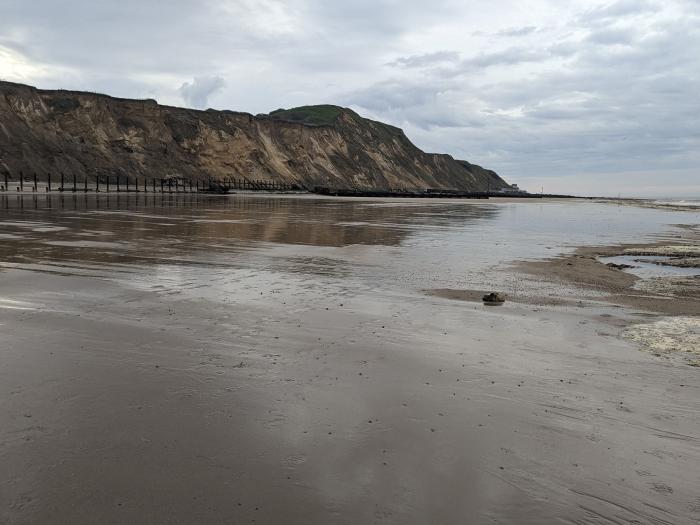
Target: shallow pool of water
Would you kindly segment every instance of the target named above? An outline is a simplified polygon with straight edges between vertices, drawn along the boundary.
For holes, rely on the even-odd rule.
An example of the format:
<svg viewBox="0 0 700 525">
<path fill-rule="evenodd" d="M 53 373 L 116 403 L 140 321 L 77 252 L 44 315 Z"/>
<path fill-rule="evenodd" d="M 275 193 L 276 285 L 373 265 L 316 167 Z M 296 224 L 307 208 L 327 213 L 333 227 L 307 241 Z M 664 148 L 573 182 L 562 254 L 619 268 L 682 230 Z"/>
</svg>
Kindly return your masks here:
<svg viewBox="0 0 700 525">
<path fill-rule="evenodd" d="M 691 277 L 700 275 L 700 268 L 689 268 L 674 266 L 668 262 L 672 262 L 672 258 L 660 256 L 614 256 L 612 257 L 602 257 L 598 259 L 604 264 L 610 264 L 631 266 L 631 268 L 623 268 L 623 271 L 627 272 L 642 278 L 675 277 Z"/>
</svg>

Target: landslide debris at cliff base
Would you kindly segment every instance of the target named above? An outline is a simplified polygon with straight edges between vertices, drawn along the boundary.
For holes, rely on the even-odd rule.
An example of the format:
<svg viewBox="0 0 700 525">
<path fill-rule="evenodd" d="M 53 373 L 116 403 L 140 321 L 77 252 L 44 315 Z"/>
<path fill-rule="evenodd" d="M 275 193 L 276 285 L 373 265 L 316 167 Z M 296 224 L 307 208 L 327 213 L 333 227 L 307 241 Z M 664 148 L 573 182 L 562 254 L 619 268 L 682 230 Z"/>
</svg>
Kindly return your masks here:
<svg viewBox="0 0 700 525">
<path fill-rule="evenodd" d="M 0 173 L 8 173 L 15 179 L 20 170 L 40 175 L 65 173 L 83 180 L 106 175 L 158 178 L 216 179 L 237 178 L 293 184 L 308 189 L 320 187 L 372 190 L 404 189 L 408 190 L 445 189 L 475 192 L 499 190 L 509 185 L 494 172 L 444 154 L 425 153 L 415 146 L 399 128 L 364 118 L 349 109 L 336 106 L 310 106 L 255 116 L 241 112 L 208 110 L 202 111 L 158 105 L 154 100 L 127 100 L 94 93 L 43 90 L 19 84 L 0 81 Z"/>
</svg>

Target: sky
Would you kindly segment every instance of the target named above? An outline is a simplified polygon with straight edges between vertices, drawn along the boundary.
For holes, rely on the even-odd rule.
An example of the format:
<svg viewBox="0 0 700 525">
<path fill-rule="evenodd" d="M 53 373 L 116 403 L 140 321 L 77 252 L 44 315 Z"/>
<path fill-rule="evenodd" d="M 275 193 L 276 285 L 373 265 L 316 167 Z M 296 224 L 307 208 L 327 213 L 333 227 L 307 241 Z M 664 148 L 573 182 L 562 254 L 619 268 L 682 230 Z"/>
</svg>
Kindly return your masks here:
<svg viewBox="0 0 700 525">
<path fill-rule="evenodd" d="M 279 108 L 326 103 L 351 107 L 361 115 L 401 127 L 416 145 L 429 152 L 447 153 L 497 171 L 506 179 L 532 192 L 635 196 L 700 197 L 700 0 L 343 0 L 90 0 L 0 0 L 0 79 L 43 87 L 95 91 L 128 98 L 153 98 L 164 104 L 263 113 Z"/>
</svg>

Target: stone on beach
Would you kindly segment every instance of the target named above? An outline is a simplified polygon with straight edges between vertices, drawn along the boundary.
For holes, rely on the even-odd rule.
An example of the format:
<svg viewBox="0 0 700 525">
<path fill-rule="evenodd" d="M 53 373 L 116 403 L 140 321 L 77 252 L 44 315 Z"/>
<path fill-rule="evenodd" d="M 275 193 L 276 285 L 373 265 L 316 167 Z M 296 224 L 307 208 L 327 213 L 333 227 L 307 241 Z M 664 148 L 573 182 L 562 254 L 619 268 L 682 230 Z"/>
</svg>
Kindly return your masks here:
<svg viewBox="0 0 700 525">
<path fill-rule="evenodd" d="M 607 263 L 606 266 L 613 269 L 623 270 L 626 269 L 631 269 L 636 267 L 632 265 L 625 264 Z"/>
<path fill-rule="evenodd" d="M 504 303 L 506 299 L 505 300 L 505 295 L 499 292 L 491 292 L 483 297 L 483 303 L 490 305 L 499 305 Z"/>
</svg>

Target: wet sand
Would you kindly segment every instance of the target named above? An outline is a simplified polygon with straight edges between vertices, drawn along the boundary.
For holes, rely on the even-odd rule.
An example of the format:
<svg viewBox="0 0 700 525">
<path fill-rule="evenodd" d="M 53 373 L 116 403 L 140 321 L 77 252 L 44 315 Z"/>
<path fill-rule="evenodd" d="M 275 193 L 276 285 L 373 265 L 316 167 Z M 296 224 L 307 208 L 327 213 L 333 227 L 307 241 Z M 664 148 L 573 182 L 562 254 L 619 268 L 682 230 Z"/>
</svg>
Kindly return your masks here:
<svg viewBox="0 0 700 525">
<path fill-rule="evenodd" d="M 660 256 L 675 254 L 675 258 L 664 261 L 665 266 L 697 268 L 697 256 L 690 257 L 698 252 L 700 245 L 700 233 L 695 230 L 681 229 L 672 245 L 667 240 L 653 243 L 586 247 L 579 248 L 573 253 L 539 261 L 527 261 L 517 264 L 518 269 L 544 280 L 569 282 L 580 288 L 589 288 L 605 294 L 604 300 L 636 309 L 674 316 L 687 315 L 700 317 L 700 272 L 695 271 L 684 277 L 679 275 L 676 279 L 660 277 L 646 280 L 611 263 L 605 264 L 605 259 L 617 256 L 627 257 L 630 261 L 625 261 L 632 271 L 639 265 L 639 256 Z"/>
<path fill-rule="evenodd" d="M 0 377 L 0 523 L 439 523 L 696 523 L 700 516 L 700 385 L 697 368 L 641 351 L 639 343 L 620 337 L 631 321 L 658 319 L 658 314 L 582 292 L 586 304 L 514 302 L 495 308 L 424 293 L 426 281 L 442 285 L 446 278 L 429 257 L 421 267 L 404 261 L 407 252 L 420 259 L 424 240 L 439 251 L 454 245 L 454 234 L 475 223 L 475 232 L 510 212 L 501 208 L 450 203 L 447 208 L 360 206 L 327 200 L 255 198 L 222 208 L 217 200 L 133 209 L 6 210 L 0 240 L 0 327 L 2 334 Z M 454 290 L 462 279 L 496 279 L 496 271 L 480 265 L 475 272 L 456 276 L 439 289 Z M 448 250 L 439 253 L 448 268 Z"/>
</svg>

